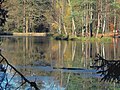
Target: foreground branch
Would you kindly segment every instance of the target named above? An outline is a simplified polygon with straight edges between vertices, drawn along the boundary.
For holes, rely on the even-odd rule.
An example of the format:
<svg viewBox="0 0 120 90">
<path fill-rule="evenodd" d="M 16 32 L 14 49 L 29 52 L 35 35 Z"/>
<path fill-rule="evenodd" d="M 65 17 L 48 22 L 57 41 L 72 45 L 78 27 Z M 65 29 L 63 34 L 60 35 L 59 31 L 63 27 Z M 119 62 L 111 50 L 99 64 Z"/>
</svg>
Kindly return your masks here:
<svg viewBox="0 0 120 90">
<path fill-rule="evenodd" d="M 0 53 L 0 55 L 2 58 L 0 62 L 1 63 L 3 61 L 5 61 L 7 65 L 8 66 L 9 66 L 17 73 L 18 73 L 25 82 L 26 83 L 31 84 L 29 85 L 35 89 L 35 90 L 39 90 L 39 88 L 38 88 L 36 83 L 34 82 L 29 81 L 27 78 L 25 78 L 23 74 L 18 71 L 15 67 L 11 65 L 5 57 Z"/>
<path fill-rule="evenodd" d="M 94 61 L 93 67 L 92 65 L 91 68 L 95 68 L 97 71 L 97 73 L 101 75 L 102 76 L 103 76 L 101 80 L 102 81 L 112 82 L 116 82 L 119 83 L 120 81 L 120 60 L 107 60 L 103 58 L 103 57 L 98 54 L 96 54 Z"/>
</svg>

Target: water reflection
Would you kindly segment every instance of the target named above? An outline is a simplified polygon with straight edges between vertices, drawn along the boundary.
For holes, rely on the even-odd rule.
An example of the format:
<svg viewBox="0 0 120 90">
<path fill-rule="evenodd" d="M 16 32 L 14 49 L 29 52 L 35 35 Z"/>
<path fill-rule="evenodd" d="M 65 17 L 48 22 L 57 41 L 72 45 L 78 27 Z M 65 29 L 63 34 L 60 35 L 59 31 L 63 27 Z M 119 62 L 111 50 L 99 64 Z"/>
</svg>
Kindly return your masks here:
<svg viewBox="0 0 120 90">
<path fill-rule="evenodd" d="M 44 84 L 42 86 L 44 87 L 41 89 L 45 90 L 49 88 L 53 90 L 57 88 L 59 88 L 56 90 L 63 90 L 61 89 L 72 90 L 79 90 L 80 87 L 83 90 L 89 90 L 98 89 L 103 90 L 108 89 L 112 90 L 114 88 L 119 88 L 119 85 L 114 85 L 107 82 L 99 82 L 101 78 L 100 76 L 95 73 L 95 70 L 91 70 L 90 66 L 91 66 L 93 61 L 92 61 L 95 56 L 95 53 L 100 53 L 104 58 L 109 59 L 119 59 L 120 57 L 119 52 L 120 54 L 120 40 L 118 39 L 114 39 L 113 41 L 102 43 L 104 42 L 90 42 L 70 41 L 60 41 L 50 40 L 49 38 L 43 37 L 0 37 L 1 42 L 1 46 L 0 47 L 4 51 L 2 51 L 5 56 L 5 57 L 9 58 L 9 62 L 16 66 L 16 68 L 24 74 L 27 78 L 32 79 L 38 81 L 39 84 L 41 80 Z M 65 70 L 61 68 L 80 68 L 84 70 Z M 58 68 L 56 69 L 52 68 L 54 67 Z"/>
</svg>

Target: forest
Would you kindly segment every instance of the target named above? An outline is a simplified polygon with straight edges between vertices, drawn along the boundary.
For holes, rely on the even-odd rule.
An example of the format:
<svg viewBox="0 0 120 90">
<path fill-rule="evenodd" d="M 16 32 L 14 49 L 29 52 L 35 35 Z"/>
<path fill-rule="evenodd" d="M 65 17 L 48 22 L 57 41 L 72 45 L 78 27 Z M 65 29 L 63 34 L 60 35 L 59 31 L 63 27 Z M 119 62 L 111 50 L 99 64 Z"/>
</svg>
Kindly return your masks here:
<svg viewBox="0 0 120 90">
<path fill-rule="evenodd" d="M 6 15 L 4 20 L 6 20 L 5 24 L 0 26 L 0 32 L 4 32 L 2 31 L 9 32 L 19 32 L 23 33 L 34 32 L 34 33 L 39 32 L 48 32 L 53 34 L 77 36 L 81 36 L 90 37 L 94 36 L 97 37 L 102 34 L 103 35 L 119 32 L 120 26 L 120 17 L 119 13 L 120 9 L 120 0 L 1 0 L 3 1 L 0 5 L 1 10 L 0 11 L 0 20 L 3 20 L 2 11 L 3 9 L 6 10 Z"/>
<path fill-rule="evenodd" d="M 105 89 L 114 90 L 119 90 L 120 86 L 120 39 L 120 0 L 0 0 L 0 90 L 8 89 L 15 90 L 19 89 L 22 90 L 35 90 L 79 90 L 81 87 L 81 90 L 107 90 Z M 47 36 L 39 36 L 42 32 Z M 60 39 L 61 41 L 56 41 Z M 62 40 L 67 40 L 63 42 Z M 34 34 L 35 36 L 31 36 Z"/>
</svg>

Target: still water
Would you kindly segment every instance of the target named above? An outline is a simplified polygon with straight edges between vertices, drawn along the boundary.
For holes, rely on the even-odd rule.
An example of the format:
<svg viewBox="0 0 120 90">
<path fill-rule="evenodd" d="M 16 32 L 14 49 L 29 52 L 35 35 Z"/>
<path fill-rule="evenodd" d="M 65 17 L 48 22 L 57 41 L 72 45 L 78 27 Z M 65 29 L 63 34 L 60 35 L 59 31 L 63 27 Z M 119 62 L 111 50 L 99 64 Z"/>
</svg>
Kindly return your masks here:
<svg viewBox="0 0 120 90">
<path fill-rule="evenodd" d="M 109 60 L 120 60 L 120 39 L 114 39 L 108 42 L 91 42 L 71 41 L 56 41 L 47 37 L 23 37 L 3 36 L 1 37 L 0 38 L 0 47 L 2 51 L 2 53 L 15 68 L 22 73 L 25 77 L 31 81 L 36 81 L 40 90 L 119 90 L 120 88 L 120 84 L 105 82 L 100 82 L 101 76 L 97 74 L 95 70 L 89 67 L 92 65 L 94 57 L 95 57 L 95 53 L 99 53 L 103 57 Z M 69 70 L 64 68 L 80 68 L 76 70 L 71 69 Z"/>
</svg>

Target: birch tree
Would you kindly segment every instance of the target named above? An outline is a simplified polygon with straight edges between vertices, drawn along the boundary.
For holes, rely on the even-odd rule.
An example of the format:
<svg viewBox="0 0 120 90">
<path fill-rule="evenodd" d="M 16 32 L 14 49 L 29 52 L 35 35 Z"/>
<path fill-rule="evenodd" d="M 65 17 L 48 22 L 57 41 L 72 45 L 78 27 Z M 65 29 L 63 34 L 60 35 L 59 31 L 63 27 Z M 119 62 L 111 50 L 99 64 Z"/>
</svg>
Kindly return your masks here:
<svg viewBox="0 0 120 90">
<path fill-rule="evenodd" d="M 72 16 L 72 35 L 75 35 L 76 37 L 76 30 L 75 32 L 76 29 L 74 17 Z M 68 0 L 68 3 L 70 8 L 71 16 L 72 14 L 73 16 L 73 11 L 72 7 L 71 2 L 72 1 Z"/>
</svg>

